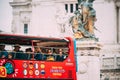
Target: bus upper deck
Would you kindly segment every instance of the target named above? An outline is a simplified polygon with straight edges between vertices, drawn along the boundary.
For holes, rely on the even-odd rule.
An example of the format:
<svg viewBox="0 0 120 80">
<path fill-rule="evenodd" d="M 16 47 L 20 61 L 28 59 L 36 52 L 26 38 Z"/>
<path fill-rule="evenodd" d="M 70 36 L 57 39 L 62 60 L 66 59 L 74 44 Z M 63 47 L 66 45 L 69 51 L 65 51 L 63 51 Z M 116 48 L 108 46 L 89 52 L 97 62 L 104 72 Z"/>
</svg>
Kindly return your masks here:
<svg viewBox="0 0 120 80">
<path fill-rule="evenodd" d="M 74 48 L 74 40 L 73 42 L 71 38 L 63 38 L 65 39 L 57 38 L 50 38 L 46 37 L 30 36 L 21 35 L 9 34 L 0 34 L 0 43 L 5 45 L 5 49 L 7 46 L 7 49 L 3 51 L 1 49 L 0 52 L 0 78 L 11 79 L 15 78 L 16 79 L 48 79 L 53 80 L 51 79 L 60 80 L 65 80 L 63 79 L 70 80 L 76 80 L 76 70 Z M 13 49 L 14 47 L 19 44 L 20 51 L 16 51 Z M 6 54 L 6 56 L 1 56 L 4 54 Z"/>
</svg>

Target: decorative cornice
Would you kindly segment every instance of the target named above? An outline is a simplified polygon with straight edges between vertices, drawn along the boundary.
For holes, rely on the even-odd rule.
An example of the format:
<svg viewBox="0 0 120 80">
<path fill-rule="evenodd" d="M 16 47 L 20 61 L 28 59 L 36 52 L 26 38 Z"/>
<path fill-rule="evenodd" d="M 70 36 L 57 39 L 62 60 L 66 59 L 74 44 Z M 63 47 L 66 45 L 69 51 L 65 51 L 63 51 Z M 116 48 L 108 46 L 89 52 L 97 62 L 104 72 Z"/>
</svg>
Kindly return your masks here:
<svg viewBox="0 0 120 80">
<path fill-rule="evenodd" d="M 26 1 L 28 2 L 9 2 L 9 3 L 12 7 L 17 6 L 22 6 L 31 5 L 31 1 Z"/>
<path fill-rule="evenodd" d="M 62 3 L 75 2 L 76 4 L 77 0 L 33 0 L 32 3 L 33 6 L 42 5 L 53 5 L 57 3 Z"/>
</svg>

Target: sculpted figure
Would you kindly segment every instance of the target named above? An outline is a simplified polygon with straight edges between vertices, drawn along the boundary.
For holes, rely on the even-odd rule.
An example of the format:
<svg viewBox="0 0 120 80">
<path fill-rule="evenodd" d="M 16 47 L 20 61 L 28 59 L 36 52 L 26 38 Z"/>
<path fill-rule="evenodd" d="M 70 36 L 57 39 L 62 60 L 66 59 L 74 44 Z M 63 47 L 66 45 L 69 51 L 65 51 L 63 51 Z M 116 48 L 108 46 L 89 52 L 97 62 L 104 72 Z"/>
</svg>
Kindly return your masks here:
<svg viewBox="0 0 120 80">
<path fill-rule="evenodd" d="M 82 38 L 83 36 L 84 35 L 80 32 L 82 31 L 79 31 L 79 27 L 80 28 L 82 24 L 82 19 L 81 21 L 82 17 L 79 11 L 75 11 L 74 14 L 74 16 L 72 18 L 71 16 L 70 23 L 72 25 L 72 29 L 74 33 L 75 38 Z"/>
<path fill-rule="evenodd" d="M 94 30 L 95 26 L 94 28 L 94 23 L 96 20 L 96 12 L 93 8 L 93 1 L 95 0 L 78 0 L 79 9 L 81 10 L 75 11 L 75 12 L 73 17 L 71 17 L 70 22 L 72 26 L 75 38 L 94 38 Z"/>
<path fill-rule="evenodd" d="M 94 23 L 96 20 L 96 12 L 93 8 L 93 1 L 95 0 L 85 0 L 87 1 L 84 0 L 81 4 L 82 13 L 83 17 L 83 23 L 85 23 L 86 21 L 85 29 L 89 31 L 87 32 L 91 32 L 89 33 L 94 34 Z"/>
</svg>

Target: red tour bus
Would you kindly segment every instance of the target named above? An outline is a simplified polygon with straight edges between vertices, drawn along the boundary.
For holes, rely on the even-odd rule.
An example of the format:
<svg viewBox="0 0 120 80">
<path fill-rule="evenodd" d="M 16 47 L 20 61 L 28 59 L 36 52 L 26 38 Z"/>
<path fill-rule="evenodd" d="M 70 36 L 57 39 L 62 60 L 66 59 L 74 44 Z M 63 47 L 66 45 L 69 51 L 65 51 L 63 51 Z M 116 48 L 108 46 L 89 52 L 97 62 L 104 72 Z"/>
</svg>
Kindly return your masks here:
<svg viewBox="0 0 120 80">
<path fill-rule="evenodd" d="M 75 42 L 74 40 L 68 37 L 63 39 L 59 38 L 53 38 L 43 37 L 23 35 L 7 34 L 0 34 L 0 79 L 11 80 L 9 79 L 13 80 L 20 79 L 25 80 L 29 79 L 30 80 L 76 80 L 76 69 L 75 52 L 75 45 L 74 47 Z M 20 49 L 21 50 L 13 50 L 13 48 L 17 48 L 16 47 Z M 5 47 L 5 50 L 2 50 L 3 46 Z"/>
</svg>

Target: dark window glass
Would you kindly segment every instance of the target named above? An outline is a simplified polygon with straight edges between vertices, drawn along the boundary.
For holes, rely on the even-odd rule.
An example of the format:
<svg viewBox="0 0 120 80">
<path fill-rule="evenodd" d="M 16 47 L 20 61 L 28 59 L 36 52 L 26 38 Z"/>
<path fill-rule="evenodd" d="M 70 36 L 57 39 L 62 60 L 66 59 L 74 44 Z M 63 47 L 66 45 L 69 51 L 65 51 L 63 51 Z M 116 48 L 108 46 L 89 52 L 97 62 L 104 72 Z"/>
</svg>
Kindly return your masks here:
<svg viewBox="0 0 120 80">
<path fill-rule="evenodd" d="M 78 4 L 76 4 L 76 10 L 78 10 Z"/>
<path fill-rule="evenodd" d="M 27 34 L 28 32 L 28 24 L 24 24 L 24 34 Z"/>
<path fill-rule="evenodd" d="M 73 13 L 73 4 L 70 4 L 70 12 Z"/>
<path fill-rule="evenodd" d="M 65 4 L 65 9 L 67 13 L 68 11 L 68 4 Z"/>
</svg>

